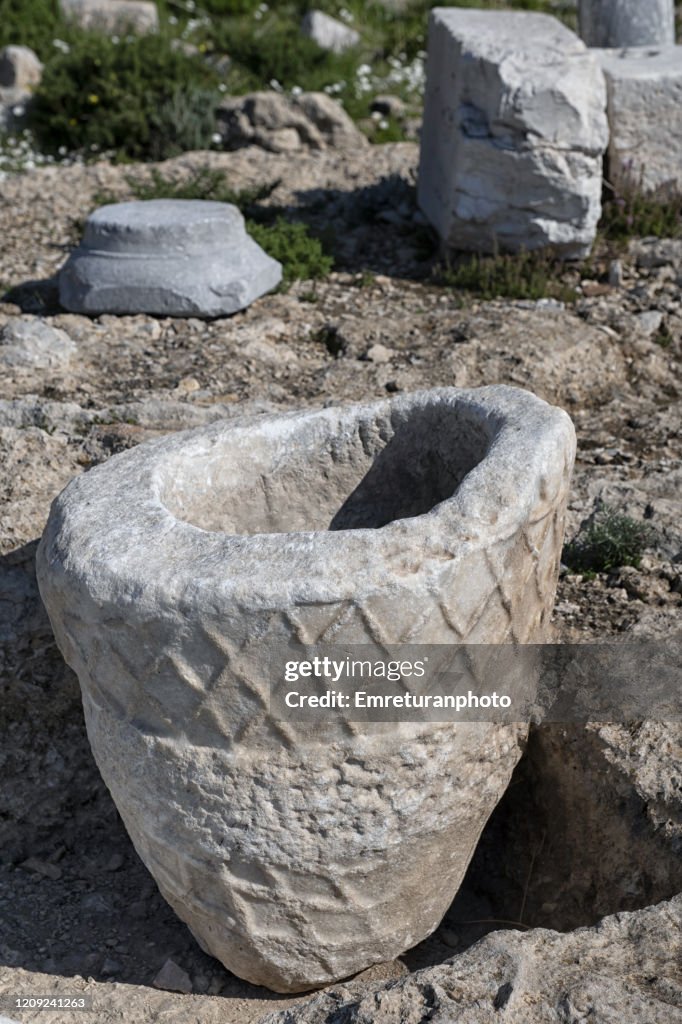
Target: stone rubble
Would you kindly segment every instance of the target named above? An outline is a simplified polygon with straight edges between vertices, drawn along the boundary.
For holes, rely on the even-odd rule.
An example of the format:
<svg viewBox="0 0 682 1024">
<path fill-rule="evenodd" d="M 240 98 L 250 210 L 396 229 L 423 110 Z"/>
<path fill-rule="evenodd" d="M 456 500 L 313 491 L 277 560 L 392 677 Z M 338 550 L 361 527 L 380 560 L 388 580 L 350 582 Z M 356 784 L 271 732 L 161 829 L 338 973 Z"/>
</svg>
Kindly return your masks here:
<svg viewBox="0 0 682 1024">
<path fill-rule="evenodd" d="M 624 184 L 651 191 L 664 185 L 682 189 L 682 46 L 641 46 L 622 50 L 596 49 L 592 51 L 603 70 L 607 86 L 607 107 L 610 135 L 608 154 L 609 181 L 617 187 Z"/>
<path fill-rule="evenodd" d="M 589 47 L 608 48 L 651 46 L 669 46 L 675 43 L 675 0 L 578 0 L 579 34 Z"/>
<path fill-rule="evenodd" d="M 165 199 L 106 205 L 88 216 L 82 242 L 72 253 L 59 273 L 59 299 L 66 309 L 91 315 L 145 313 L 161 315 L 211 317 L 227 315 L 247 307 L 254 300 L 280 284 L 282 266 L 266 254 L 246 232 L 244 219 L 237 207 L 224 203 L 196 200 L 171 200 Z"/>
<path fill-rule="evenodd" d="M 305 14 L 301 24 L 301 32 L 323 49 L 339 54 L 357 45 L 360 41 L 360 36 L 358 32 L 342 22 L 319 10 L 311 10 Z"/>
<path fill-rule="evenodd" d="M 258 146 L 275 153 L 289 153 L 304 149 L 323 150 L 329 147 L 350 148 L 368 148 L 368 141 L 339 103 L 324 93 L 305 93 L 290 97 L 274 92 L 257 92 L 243 96 L 226 98 L 220 105 L 217 111 L 219 130 L 228 151 L 250 145 Z"/>
<path fill-rule="evenodd" d="M 533 249 L 550 246 L 566 258 L 583 257 L 590 251 L 601 212 L 602 160 L 608 140 L 605 81 L 596 60 L 572 31 L 548 15 L 524 12 L 483 11 L 436 8 L 430 14 L 427 77 L 418 187 L 418 202 L 447 248 L 481 251 Z"/>
</svg>

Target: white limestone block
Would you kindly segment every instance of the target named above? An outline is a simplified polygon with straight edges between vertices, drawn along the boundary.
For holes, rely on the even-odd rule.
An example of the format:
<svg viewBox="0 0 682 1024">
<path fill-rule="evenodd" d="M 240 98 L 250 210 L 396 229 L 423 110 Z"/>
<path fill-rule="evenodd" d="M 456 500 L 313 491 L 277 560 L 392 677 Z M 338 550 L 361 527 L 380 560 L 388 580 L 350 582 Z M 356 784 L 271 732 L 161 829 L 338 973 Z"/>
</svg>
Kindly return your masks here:
<svg viewBox="0 0 682 1024">
<path fill-rule="evenodd" d="M 303 34 L 311 39 L 321 48 L 338 54 L 357 45 L 361 39 L 358 32 L 342 22 L 318 10 L 311 10 L 304 16 L 301 27 Z"/>
<path fill-rule="evenodd" d="M 28 47 L 19 45 L 9 45 L 0 50 L 0 89 L 14 89 L 29 93 L 33 91 L 41 81 L 43 65 L 33 50 Z"/>
<path fill-rule="evenodd" d="M 638 47 L 624 50 L 602 49 L 593 51 L 605 74 L 607 86 L 610 139 L 608 152 L 609 178 L 615 185 L 628 181 L 648 191 L 671 182 L 677 188 L 682 187 L 682 46 L 664 47 Z"/>
<path fill-rule="evenodd" d="M 282 991 L 303 990 L 339 979 L 397 955 L 433 931 L 456 893 L 485 822 L 506 787 L 525 738 L 523 723 L 358 723 L 344 710 L 322 723 L 278 720 L 270 711 L 268 675 L 279 645 L 294 643 L 303 658 L 319 644 L 369 644 L 380 658 L 389 644 L 544 642 L 557 580 L 575 438 L 569 416 L 525 391 L 491 386 L 477 390 L 437 389 L 360 405 L 225 421 L 141 445 L 74 479 L 54 503 L 37 558 L 39 584 L 60 648 L 80 678 L 88 733 L 99 766 L 134 843 L 163 894 L 206 949 L 242 978 Z"/>
<path fill-rule="evenodd" d="M 132 29 L 137 32 L 157 32 L 159 27 L 158 11 L 154 0 L 59 0 L 60 7 L 64 16 L 75 21 L 81 28 L 110 32 Z"/>
<path fill-rule="evenodd" d="M 589 252 L 601 211 L 602 157 L 608 141 L 605 84 L 598 63 L 574 33 L 550 16 L 534 13 L 437 8 L 431 11 L 424 119 L 421 142 L 418 194 L 419 204 L 448 248 L 478 251 L 534 249 L 550 245 L 566 258 L 581 257 Z"/>
</svg>

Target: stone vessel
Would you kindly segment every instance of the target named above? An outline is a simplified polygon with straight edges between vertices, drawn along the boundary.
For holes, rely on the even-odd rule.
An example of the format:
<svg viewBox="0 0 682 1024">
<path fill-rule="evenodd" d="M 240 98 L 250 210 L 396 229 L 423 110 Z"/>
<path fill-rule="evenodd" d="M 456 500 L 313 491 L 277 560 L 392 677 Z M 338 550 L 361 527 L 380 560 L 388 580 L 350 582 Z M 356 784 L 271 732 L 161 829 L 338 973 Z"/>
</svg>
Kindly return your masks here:
<svg viewBox="0 0 682 1024">
<path fill-rule="evenodd" d="M 247 980 L 281 991 L 297 991 L 334 981 L 412 947 L 435 928 L 457 891 L 483 826 L 505 788 L 524 744 L 525 726 L 491 723 L 360 723 L 340 714 L 314 729 L 302 722 L 276 721 L 270 713 L 265 664 L 281 642 L 372 645 L 531 642 L 545 639 L 554 598 L 575 440 L 570 417 L 527 392 L 499 386 L 470 390 L 438 389 L 368 404 L 226 421 L 143 444 L 74 479 L 54 502 L 38 555 L 38 582 L 61 650 L 80 678 L 88 732 L 95 757 L 138 852 L 165 896 L 205 949 Z"/>
<path fill-rule="evenodd" d="M 579 31 L 582 38 L 590 47 L 608 48 L 673 45 L 675 41 L 675 0 L 579 0 Z"/>
<path fill-rule="evenodd" d="M 59 272 L 59 299 L 67 310 L 93 315 L 146 313 L 167 316 L 213 317 L 235 313 L 281 282 L 281 265 L 265 253 L 247 233 L 242 213 L 230 204 L 199 200 L 151 200 L 104 205 L 88 217 L 82 241 Z"/>
</svg>

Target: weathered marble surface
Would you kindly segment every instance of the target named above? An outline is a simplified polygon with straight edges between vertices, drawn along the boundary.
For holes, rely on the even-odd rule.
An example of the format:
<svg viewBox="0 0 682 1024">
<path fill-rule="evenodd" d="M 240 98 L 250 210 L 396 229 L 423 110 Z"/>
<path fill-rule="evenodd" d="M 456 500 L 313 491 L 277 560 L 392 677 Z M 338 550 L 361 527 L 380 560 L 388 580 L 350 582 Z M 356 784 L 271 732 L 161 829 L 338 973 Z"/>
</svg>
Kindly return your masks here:
<svg viewBox="0 0 682 1024">
<path fill-rule="evenodd" d="M 418 196 L 420 206 L 448 248 L 483 252 L 529 250 L 549 246 L 567 258 L 586 256 L 593 243 L 601 210 L 602 157 L 608 142 L 605 83 L 597 62 L 577 36 L 553 17 L 538 13 L 434 8 L 430 17 L 424 119 L 421 139 Z"/>
<path fill-rule="evenodd" d="M 341 713 L 323 725 L 276 721 L 270 713 L 265 665 L 280 644 L 371 643 L 380 656 L 386 644 L 530 641 L 546 637 L 558 570 L 575 436 L 568 415 L 521 390 L 491 386 L 476 390 L 438 389 L 370 404 L 222 422 L 141 445 L 76 478 L 54 503 L 38 556 L 38 580 L 61 650 L 80 678 L 92 750 L 137 849 L 165 896 L 204 947 L 240 976 L 281 991 L 295 991 L 339 979 L 415 945 L 436 927 L 460 883 L 481 831 L 521 754 L 526 729 L 521 724 L 356 724 Z"/>
<path fill-rule="evenodd" d="M 233 205 L 211 201 L 159 199 L 112 204 L 101 207 L 88 217 L 81 244 L 73 251 L 59 274 L 59 300 L 68 311 L 97 315 L 103 313 L 211 317 L 235 313 L 281 282 L 281 265 L 265 253 L 247 233 L 242 213 Z"/>
</svg>

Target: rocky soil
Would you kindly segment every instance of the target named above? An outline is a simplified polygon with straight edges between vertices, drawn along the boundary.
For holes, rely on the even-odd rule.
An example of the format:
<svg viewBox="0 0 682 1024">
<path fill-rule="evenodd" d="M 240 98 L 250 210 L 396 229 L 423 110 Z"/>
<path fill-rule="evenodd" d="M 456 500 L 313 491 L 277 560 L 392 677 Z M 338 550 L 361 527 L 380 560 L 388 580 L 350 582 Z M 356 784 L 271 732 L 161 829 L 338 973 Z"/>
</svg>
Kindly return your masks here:
<svg viewBox="0 0 682 1024">
<path fill-rule="evenodd" d="M 634 240 L 624 258 L 618 287 L 587 279 L 574 306 L 547 300 L 478 302 L 434 283 L 414 200 L 417 147 L 403 143 L 348 152 L 334 149 L 289 158 L 255 149 L 184 156 L 165 168 L 181 175 L 207 163 L 224 169 L 233 188 L 280 180 L 267 203 L 288 208 L 326 232 L 337 254 L 337 269 L 327 280 L 265 297 L 235 317 L 211 321 L 102 316 L 94 320 L 59 311 L 52 276 L 78 237 L 78 226 L 102 188 L 127 197 L 130 169 L 106 165 L 41 169 L 0 182 L 0 280 L 13 299 L 0 306 L 0 845 L 0 995 L 91 994 L 95 1010 L 52 1016 L 60 1021 L 256 1022 L 274 1010 L 284 1022 L 539 1021 L 605 1020 L 638 1021 L 682 1021 L 679 904 L 663 903 L 682 889 L 681 728 L 673 722 L 537 728 L 507 793 L 483 835 L 463 888 L 438 932 L 416 949 L 303 1007 L 309 997 L 281 998 L 237 980 L 203 952 L 161 899 L 131 845 L 88 751 L 76 680 L 57 652 L 35 586 L 33 559 L 52 499 L 70 478 L 121 450 L 164 432 L 243 412 L 363 399 L 424 387 L 502 383 L 525 387 L 570 411 L 580 444 L 570 510 L 569 534 L 604 501 L 651 524 L 657 533 L 639 568 L 561 578 L 554 617 L 561 640 L 665 638 L 679 632 L 682 595 L 680 385 L 682 346 L 682 241 Z M 67 361 L 35 355 L 31 366 L 16 360 L 16 323 L 39 323 L 65 331 L 75 347 Z M 184 972 L 157 990 L 153 980 L 169 958 Z M 567 936 L 538 930 L 589 927 L 608 914 L 621 914 L 595 929 Z M 38 1020 L 38 1012 L 0 1007 L 20 1022 Z M 384 995 L 380 985 L 409 975 Z M 474 948 L 474 940 L 505 927 Z"/>
</svg>

